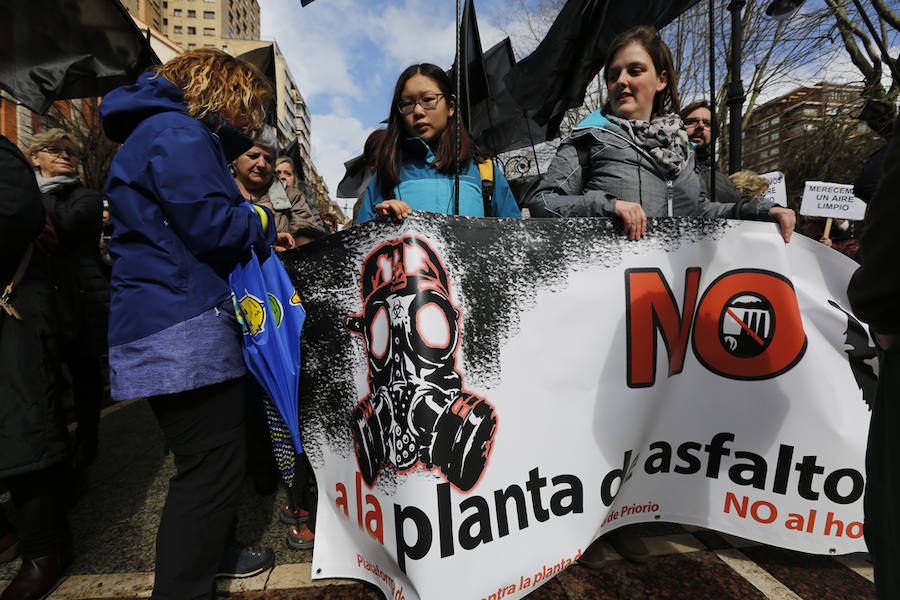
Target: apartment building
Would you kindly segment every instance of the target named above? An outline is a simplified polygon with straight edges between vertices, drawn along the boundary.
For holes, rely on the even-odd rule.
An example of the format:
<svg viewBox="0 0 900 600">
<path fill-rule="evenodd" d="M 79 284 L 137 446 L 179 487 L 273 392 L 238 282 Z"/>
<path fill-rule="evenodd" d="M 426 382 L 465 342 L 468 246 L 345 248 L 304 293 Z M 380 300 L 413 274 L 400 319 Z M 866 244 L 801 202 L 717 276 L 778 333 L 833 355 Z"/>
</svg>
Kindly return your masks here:
<svg viewBox="0 0 900 600">
<path fill-rule="evenodd" d="M 800 87 L 784 95 L 767 102 L 754 110 L 744 135 L 743 148 L 743 162 L 744 168 L 763 173 L 780 169 L 781 161 L 787 149 L 801 142 L 824 123 L 846 126 L 851 136 L 874 135 L 865 123 L 857 119 L 863 101 L 861 96 L 862 86 L 821 82 L 813 86 Z"/>
<path fill-rule="evenodd" d="M 186 50 L 195 48 L 214 47 L 233 53 L 229 47 L 230 40 L 258 40 L 260 35 L 260 9 L 257 0 L 161 0 L 163 15 L 163 32 Z"/>
</svg>

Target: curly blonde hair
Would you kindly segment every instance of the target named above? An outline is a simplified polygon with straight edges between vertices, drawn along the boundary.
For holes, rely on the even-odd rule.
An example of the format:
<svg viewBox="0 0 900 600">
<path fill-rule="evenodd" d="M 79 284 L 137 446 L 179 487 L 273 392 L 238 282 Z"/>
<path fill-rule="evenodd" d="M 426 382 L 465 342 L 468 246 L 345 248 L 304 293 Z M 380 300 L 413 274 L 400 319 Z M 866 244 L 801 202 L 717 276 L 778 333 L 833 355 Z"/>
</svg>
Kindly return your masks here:
<svg viewBox="0 0 900 600">
<path fill-rule="evenodd" d="M 189 115 L 201 119 L 210 113 L 216 112 L 229 121 L 239 117 L 246 119 L 245 123 L 230 123 L 245 133 L 250 134 L 260 129 L 265 121 L 266 109 L 272 94 L 272 87 L 263 75 L 253 66 L 218 49 L 194 49 L 175 57 L 157 69 L 156 74 L 164 77 L 184 92 Z"/>
</svg>

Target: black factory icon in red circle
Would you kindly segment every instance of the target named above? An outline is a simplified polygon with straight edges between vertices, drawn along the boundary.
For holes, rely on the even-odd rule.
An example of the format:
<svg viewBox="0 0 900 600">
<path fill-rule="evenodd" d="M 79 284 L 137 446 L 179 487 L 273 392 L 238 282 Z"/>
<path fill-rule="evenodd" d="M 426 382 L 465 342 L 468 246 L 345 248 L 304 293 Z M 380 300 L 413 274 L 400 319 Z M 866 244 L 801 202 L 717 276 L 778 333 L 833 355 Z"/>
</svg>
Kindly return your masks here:
<svg viewBox="0 0 900 600">
<path fill-rule="evenodd" d="M 719 320 L 719 338 L 725 350 L 732 355 L 741 358 L 750 358 L 761 355 L 772 341 L 776 325 L 776 316 L 771 302 L 763 296 L 754 292 L 742 292 L 729 298 L 722 310 Z"/>
</svg>

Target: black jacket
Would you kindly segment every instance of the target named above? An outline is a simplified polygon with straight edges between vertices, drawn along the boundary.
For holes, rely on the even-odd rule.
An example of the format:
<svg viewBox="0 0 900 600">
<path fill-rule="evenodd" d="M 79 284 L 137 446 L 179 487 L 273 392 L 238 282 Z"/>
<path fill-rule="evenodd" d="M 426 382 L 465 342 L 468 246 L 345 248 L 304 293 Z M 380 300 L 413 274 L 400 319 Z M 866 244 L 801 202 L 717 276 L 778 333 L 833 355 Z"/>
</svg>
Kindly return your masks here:
<svg viewBox="0 0 900 600">
<path fill-rule="evenodd" d="M 900 219 L 900 203 L 896 193 L 900 186 L 900 118 L 898 118 L 893 136 L 889 142 L 884 157 L 884 171 L 877 189 L 868 206 L 865 232 L 860 241 L 863 264 L 854 274 L 850 282 L 848 293 L 852 308 L 858 317 L 869 324 L 876 332 L 887 334 L 900 334 L 900 278 L 895 276 L 896 266 L 900 258 L 900 238 L 895 229 Z"/>
<path fill-rule="evenodd" d="M 714 201 L 724 203 L 737 203 L 742 199 L 736 186 L 728 176 L 722 172 L 716 171 L 715 178 L 715 196 Z M 712 201 L 711 185 L 710 187 L 711 171 L 707 146 L 700 146 L 696 148 L 696 155 L 697 165 L 701 176 L 706 185 L 708 195 Z"/>
<path fill-rule="evenodd" d="M 102 353 L 105 347 L 109 308 L 109 290 L 102 272 L 99 249 L 102 221 L 102 197 L 100 193 L 77 183 L 43 195 L 44 206 L 55 229 L 59 244 L 52 258 L 52 273 L 54 284 L 59 291 L 61 303 L 60 311 L 64 336 L 70 343 L 76 339 L 81 344 L 91 344 L 84 350 Z"/>
<path fill-rule="evenodd" d="M 23 278 L 16 288 L 12 303 L 24 319 L 19 322 L 0 310 L 0 480 L 12 475 L 39 470 L 64 460 L 67 451 L 65 429 L 61 420 L 59 362 L 55 339 L 56 320 L 46 262 L 40 252 L 35 251 Z M 0 284 L 4 289 L 12 278 L 25 250 L 43 228 L 45 214 L 32 169 L 18 149 L 4 137 L 0 136 Z"/>
</svg>

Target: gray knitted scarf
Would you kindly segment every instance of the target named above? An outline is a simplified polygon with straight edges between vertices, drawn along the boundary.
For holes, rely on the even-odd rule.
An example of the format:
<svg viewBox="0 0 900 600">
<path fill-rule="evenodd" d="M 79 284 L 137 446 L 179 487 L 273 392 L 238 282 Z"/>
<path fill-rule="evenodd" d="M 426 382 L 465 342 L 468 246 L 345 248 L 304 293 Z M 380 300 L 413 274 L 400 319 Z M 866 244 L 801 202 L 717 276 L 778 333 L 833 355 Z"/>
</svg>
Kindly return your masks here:
<svg viewBox="0 0 900 600">
<path fill-rule="evenodd" d="M 681 118 L 677 115 L 664 115 L 653 118 L 651 121 L 627 120 L 612 114 L 604 114 L 605 117 L 628 133 L 636 144 L 649 153 L 669 177 L 676 177 L 686 165 L 691 151 L 691 146 Z"/>
</svg>

